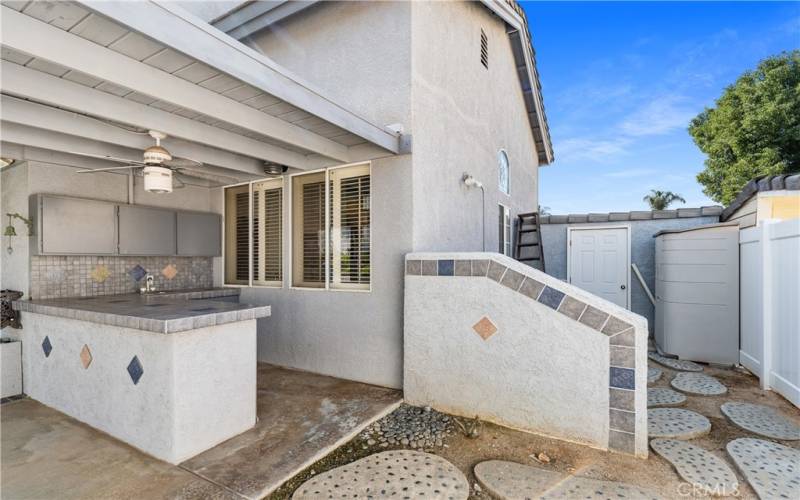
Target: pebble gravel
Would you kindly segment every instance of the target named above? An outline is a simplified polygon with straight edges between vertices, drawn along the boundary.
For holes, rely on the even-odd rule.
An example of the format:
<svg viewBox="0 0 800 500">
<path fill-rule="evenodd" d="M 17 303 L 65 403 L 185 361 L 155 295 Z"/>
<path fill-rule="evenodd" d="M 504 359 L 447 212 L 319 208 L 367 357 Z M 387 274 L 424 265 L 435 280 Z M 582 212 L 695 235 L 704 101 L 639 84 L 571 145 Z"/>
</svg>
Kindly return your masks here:
<svg viewBox="0 0 800 500">
<path fill-rule="evenodd" d="M 385 448 L 391 446 L 405 446 L 416 449 L 443 447 L 446 437 L 458 431 L 452 417 L 438 412 L 428 407 L 417 407 L 403 404 L 395 411 L 369 426 L 360 435 L 361 442 L 369 446 L 379 446 Z"/>
</svg>

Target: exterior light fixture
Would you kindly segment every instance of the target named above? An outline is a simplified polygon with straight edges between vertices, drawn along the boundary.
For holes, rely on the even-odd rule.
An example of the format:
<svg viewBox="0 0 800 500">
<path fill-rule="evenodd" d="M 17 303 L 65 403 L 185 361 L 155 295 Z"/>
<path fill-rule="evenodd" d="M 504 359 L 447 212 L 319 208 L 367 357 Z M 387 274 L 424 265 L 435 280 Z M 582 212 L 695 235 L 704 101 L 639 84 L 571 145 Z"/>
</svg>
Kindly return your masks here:
<svg viewBox="0 0 800 500">
<path fill-rule="evenodd" d="M 8 219 L 8 226 L 4 230 L 3 235 L 9 238 L 9 243 L 7 249 L 6 248 L 8 254 L 13 254 L 12 239 L 10 239 L 18 235 L 17 234 L 12 222 L 13 218 L 17 218 L 21 220 L 27 225 L 28 229 L 28 234 L 30 237 L 31 233 L 32 221 L 29 219 L 22 216 L 18 213 L 7 213 Z"/>
</svg>

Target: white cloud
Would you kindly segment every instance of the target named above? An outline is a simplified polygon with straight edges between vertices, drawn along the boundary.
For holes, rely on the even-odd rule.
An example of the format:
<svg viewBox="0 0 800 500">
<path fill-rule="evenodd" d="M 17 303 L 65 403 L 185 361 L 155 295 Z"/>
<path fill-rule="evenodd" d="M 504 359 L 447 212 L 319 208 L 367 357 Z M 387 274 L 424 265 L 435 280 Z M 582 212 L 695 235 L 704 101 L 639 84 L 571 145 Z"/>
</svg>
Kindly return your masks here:
<svg viewBox="0 0 800 500">
<path fill-rule="evenodd" d="M 609 140 L 584 138 L 576 137 L 557 142 L 554 147 L 557 152 L 559 160 L 566 161 L 583 160 L 602 161 L 609 158 L 627 154 L 626 148 L 628 141 L 623 139 L 613 139 Z"/>
<path fill-rule="evenodd" d="M 636 137 L 666 134 L 676 129 L 687 128 L 690 120 L 697 114 L 697 110 L 691 108 L 683 103 L 685 99 L 675 95 L 663 95 L 648 102 L 640 108 L 630 114 L 620 122 L 619 128 L 625 135 Z"/>
</svg>

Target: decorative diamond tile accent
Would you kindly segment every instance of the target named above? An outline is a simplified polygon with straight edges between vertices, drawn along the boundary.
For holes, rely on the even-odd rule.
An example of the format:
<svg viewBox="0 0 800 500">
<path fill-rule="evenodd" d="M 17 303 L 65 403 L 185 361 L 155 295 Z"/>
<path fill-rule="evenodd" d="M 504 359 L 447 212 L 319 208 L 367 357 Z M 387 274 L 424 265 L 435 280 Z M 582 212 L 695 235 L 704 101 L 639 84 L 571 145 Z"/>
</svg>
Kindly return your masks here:
<svg viewBox="0 0 800 500">
<path fill-rule="evenodd" d="M 438 276 L 453 276 L 454 272 L 454 260 L 438 260 Z"/>
<path fill-rule="evenodd" d="M 45 355 L 45 357 L 49 357 L 50 354 L 52 350 L 52 345 L 50 341 L 48 336 L 46 336 L 43 341 L 42 344 L 42 348 Z"/>
<path fill-rule="evenodd" d="M 90 276 L 94 282 L 98 283 L 102 283 L 106 281 L 111 274 L 107 266 L 102 264 L 96 266 L 94 270 L 90 274 Z"/>
<path fill-rule="evenodd" d="M 484 316 L 473 326 L 473 330 L 484 340 L 488 340 L 491 336 L 495 334 L 498 330 L 495 324 L 486 316 Z"/>
<path fill-rule="evenodd" d="M 137 356 L 134 356 L 131 361 L 127 367 L 127 370 L 134 384 L 137 385 L 144 372 L 141 364 Z"/>
<path fill-rule="evenodd" d="M 142 266 L 137 264 L 136 266 L 129 270 L 129 274 L 134 280 L 138 282 L 146 276 L 147 272 Z"/>
<path fill-rule="evenodd" d="M 85 344 L 82 349 L 80 353 L 80 357 L 82 365 L 83 365 L 84 369 L 88 369 L 88 368 L 92 362 L 93 358 L 89 347 Z"/>
<path fill-rule="evenodd" d="M 161 273 L 166 279 L 170 280 L 174 279 L 178 272 L 177 268 L 172 264 L 168 264 L 165 268 L 162 269 Z"/>
</svg>

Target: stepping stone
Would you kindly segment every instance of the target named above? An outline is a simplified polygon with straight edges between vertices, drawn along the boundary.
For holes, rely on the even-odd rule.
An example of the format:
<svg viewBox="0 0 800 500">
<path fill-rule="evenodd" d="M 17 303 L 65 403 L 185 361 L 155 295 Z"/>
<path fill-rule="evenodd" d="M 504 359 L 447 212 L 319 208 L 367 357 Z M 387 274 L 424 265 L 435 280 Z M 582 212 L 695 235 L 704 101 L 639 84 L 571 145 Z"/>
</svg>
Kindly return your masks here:
<svg viewBox="0 0 800 500">
<path fill-rule="evenodd" d="M 414 451 L 401 450 L 377 453 L 338 468 L 319 474 L 301 485 L 291 497 L 297 500 L 315 500 L 321 498 L 346 498 L 404 497 L 441 499 L 467 499 L 469 494 L 469 486 L 465 475 L 451 463 L 435 455 Z"/>
<path fill-rule="evenodd" d="M 639 500 L 658 499 L 658 494 L 631 484 L 613 481 L 605 481 L 575 476 L 571 476 L 540 497 L 542 499 L 563 499 L 574 500 L 579 498 L 597 500 L 617 500 L 624 498 Z"/>
<path fill-rule="evenodd" d="M 704 374 L 696 373 L 678 373 L 669 384 L 674 388 L 686 393 L 704 396 L 711 396 L 724 394 L 727 392 L 727 388 L 715 378 Z"/>
<path fill-rule="evenodd" d="M 761 499 L 795 499 L 800 498 L 800 451 L 774 442 L 751 438 L 739 438 L 728 443 L 726 449 L 736 466 Z"/>
<path fill-rule="evenodd" d="M 682 404 L 686 401 L 686 396 L 671 389 L 667 388 L 649 388 L 647 394 L 648 400 L 647 407 L 670 406 L 676 406 Z"/>
<path fill-rule="evenodd" d="M 654 383 L 660 379 L 663 373 L 661 369 L 657 368 L 648 368 L 648 384 L 650 384 Z"/>
<path fill-rule="evenodd" d="M 727 464 L 720 458 L 704 449 L 684 441 L 669 439 L 653 439 L 650 443 L 651 448 L 659 455 L 671 463 L 681 478 L 697 489 L 707 494 L 720 496 L 737 495 L 738 481 L 735 474 Z"/>
<path fill-rule="evenodd" d="M 648 433 L 650 438 L 671 438 L 683 440 L 687 440 L 710 433 L 711 423 L 706 417 L 700 414 L 689 410 L 677 408 L 657 408 L 648 410 Z"/>
<path fill-rule="evenodd" d="M 508 461 L 491 460 L 477 464 L 474 468 L 475 477 L 484 488 L 494 497 L 502 499 L 516 499 L 537 498 L 544 492 L 564 479 L 567 475 L 559 473 Z"/>
<path fill-rule="evenodd" d="M 654 352 L 648 353 L 649 360 L 650 359 L 666 367 L 681 371 L 698 372 L 703 371 L 703 367 L 700 365 L 691 361 L 671 358 L 666 357 Z"/>
<path fill-rule="evenodd" d="M 764 436 L 781 440 L 800 440 L 800 427 L 795 424 L 770 407 L 754 404 L 739 402 L 728 402 L 721 405 L 721 411 L 733 423 L 743 429 Z"/>
</svg>

